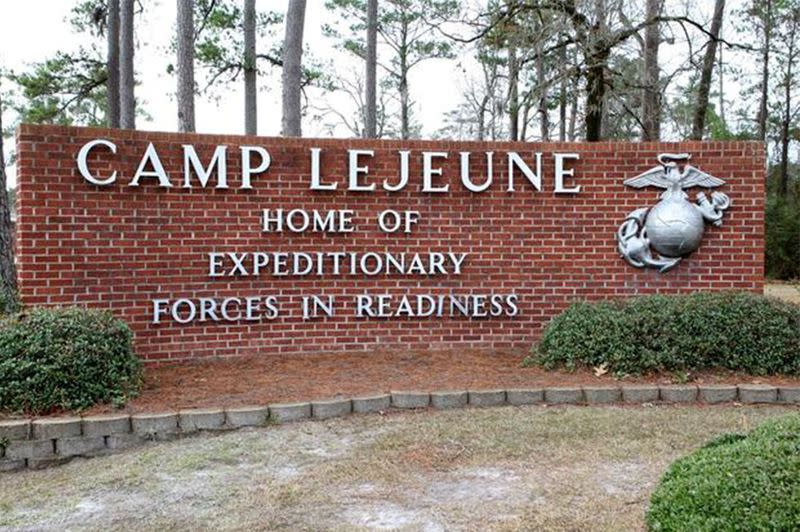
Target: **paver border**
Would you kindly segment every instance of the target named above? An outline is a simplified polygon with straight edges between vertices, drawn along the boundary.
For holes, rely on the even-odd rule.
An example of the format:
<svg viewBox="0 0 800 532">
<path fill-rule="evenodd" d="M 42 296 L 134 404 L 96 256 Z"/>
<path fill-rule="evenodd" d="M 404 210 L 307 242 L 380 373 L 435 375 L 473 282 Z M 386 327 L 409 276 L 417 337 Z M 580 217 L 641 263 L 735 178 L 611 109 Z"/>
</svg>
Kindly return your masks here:
<svg viewBox="0 0 800 532">
<path fill-rule="evenodd" d="M 436 410 L 448 408 L 519 407 L 524 405 L 555 406 L 559 405 L 624 406 L 657 404 L 770 404 L 797 405 L 800 401 L 800 386 L 776 386 L 745 384 L 733 385 L 701 385 L 660 385 L 545 387 L 478 390 L 402 391 L 291 403 L 130 414 L 114 414 L 87 416 L 70 416 L 34 419 L 24 418 L 0 420 L 0 473 L 60 465 L 76 457 L 91 457 L 111 454 L 139 446 L 149 441 L 188 437 L 195 434 L 309 420 L 320 422 L 353 414 L 383 414 L 390 410 Z"/>
</svg>

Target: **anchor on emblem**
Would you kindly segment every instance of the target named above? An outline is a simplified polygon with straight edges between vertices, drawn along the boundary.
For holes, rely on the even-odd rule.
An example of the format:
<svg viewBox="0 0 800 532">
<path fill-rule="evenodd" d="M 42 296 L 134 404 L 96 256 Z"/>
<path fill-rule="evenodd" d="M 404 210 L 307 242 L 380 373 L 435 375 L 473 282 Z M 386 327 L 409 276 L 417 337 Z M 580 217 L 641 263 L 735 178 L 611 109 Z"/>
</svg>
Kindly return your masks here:
<svg viewBox="0 0 800 532">
<path fill-rule="evenodd" d="M 654 186 L 666 189 L 660 196 L 661 201 L 652 208 L 639 208 L 630 213 L 617 231 L 616 237 L 619 252 L 628 263 L 638 268 L 651 267 L 663 273 L 673 268 L 686 256 L 698 248 L 702 238 L 706 220 L 719 227 L 722 223 L 723 213 L 732 203 L 726 194 L 716 191 L 712 192 L 710 201 L 704 192 L 698 192 L 695 203 L 690 202 L 684 190 L 693 187 L 717 188 L 726 182 L 703 172 L 687 163 L 692 155 L 663 153 L 657 156 L 660 165 L 625 181 L 625 185 L 635 188 Z M 654 256 L 652 249 L 659 255 Z"/>
</svg>

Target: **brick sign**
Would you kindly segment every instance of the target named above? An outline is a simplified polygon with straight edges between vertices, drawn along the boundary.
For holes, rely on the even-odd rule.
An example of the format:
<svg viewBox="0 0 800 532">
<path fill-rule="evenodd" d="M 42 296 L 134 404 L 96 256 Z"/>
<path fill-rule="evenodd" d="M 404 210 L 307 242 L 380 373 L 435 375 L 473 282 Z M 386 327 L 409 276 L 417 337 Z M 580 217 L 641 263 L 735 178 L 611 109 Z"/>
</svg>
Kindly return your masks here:
<svg viewBox="0 0 800 532">
<path fill-rule="evenodd" d="M 225 356 L 343 350 L 453 348 L 527 348 L 537 339 L 546 323 L 573 301 L 704 290 L 763 290 L 765 152 L 762 144 L 746 142 L 626 143 L 534 143 L 293 139 L 163 133 L 50 126 L 22 125 L 17 132 L 18 218 L 17 242 L 21 298 L 26 305 L 77 305 L 108 309 L 133 327 L 137 352 L 151 362 Z M 681 248 L 691 236 L 663 240 L 661 248 L 641 223 L 661 197 L 686 197 L 694 203 L 696 192 L 718 190 L 710 199 L 698 196 L 697 207 L 682 205 L 700 219 L 699 249 L 681 258 L 664 260 L 655 252 Z M 686 175 L 687 153 L 696 171 L 692 179 L 671 183 L 672 176 Z M 683 219 L 666 219 L 666 224 L 685 224 Z M 661 220 L 675 210 L 662 209 Z"/>
</svg>

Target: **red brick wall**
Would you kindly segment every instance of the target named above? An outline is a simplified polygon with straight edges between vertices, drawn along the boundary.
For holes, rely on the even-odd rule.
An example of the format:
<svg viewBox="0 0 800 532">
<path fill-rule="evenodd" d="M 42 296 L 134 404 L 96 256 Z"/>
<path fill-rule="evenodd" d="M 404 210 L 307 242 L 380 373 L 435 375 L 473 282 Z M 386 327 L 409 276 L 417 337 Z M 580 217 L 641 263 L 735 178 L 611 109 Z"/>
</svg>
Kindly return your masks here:
<svg viewBox="0 0 800 532">
<path fill-rule="evenodd" d="M 22 125 L 17 138 L 19 201 L 18 231 L 20 291 L 26 305 L 81 305 L 109 309 L 133 327 L 137 352 L 151 362 L 205 357 L 384 348 L 529 347 L 549 319 L 575 300 L 703 290 L 763 290 L 765 153 L 762 143 L 739 142 L 547 144 L 256 138 Z M 721 228 L 707 225 L 701 248 L 668 274 L 631 268 L 616 252 L 614 233 L 626 215 L 635 208 L 655 205 L 660 189 L 633 190 L 622 181 L 654 166 L 658 152 L 692 152 L 692 164 L 728 182 L 720 189 L 733 199 Z M 208 251 L 392 251 L 397 252 L 466 251 L 470 253 L 461 276 L 431 277 L 288 277 L 208 278 Z M 351 297 L 368 292 L 378 294 L 517 293 L 521 313 L 513 318 L 424 318 L 360 319 L 353 317 Z M 152 298 L 243 295 L 278 295 L 282 315 L 277 320 L 228 324 L 151 324 Z M 262 208 L 355 209 L 356 233 L 341 235 L 261 233 Z M 228 144 L 231 190 L 182 188 L 183 143 L 194 144 L 205 164 L 216 144 Z M 85 142 L 98 138 L 112 139 L 120 148 L 115 158 L 101 148 L 90 157 L 90 168 L 97 174 L 121 173 L 116 184 L 104 187 L 88 184 L 76 170 L 76 153 Z M 514 193 L 506 192 L 505 153 L 516 150 L 533 168 L 535 152 L 544 152 L 543 191 L 536 192 L 520 174 Z M 264 145 L 273 157 L 269 172 L 253 177 L 253 191 L 238 190 L 239 144 Z M 347 148 L 375 149 L 367 182 L 379 183 L 373 193 L 341 191 L 346 184 Z M 127 186 L 149 141 L 153 141 L 175 186 L 167 190 L 155 186 L 155 179 L 144 179 L 138 188 Z M 485 151 L 495 151 L 495 184 L 485 193 L 472 193 L 460 186 L 459 151 L 471 151 L 475 180 L 482 181 Z M 421 151 L 450 151 L 441 182 L 452 184 L 448 194 L 421 193 Z M 553 152 L 579 152 L 574 181 L 583 188 L 578 195 L 556 195 L 553 191 Z M 421 220 L 410 235 L 380 233 L 374 220 L 381 209 L 420 210 Z M 337 296 L 337 316 L 304 322 L 299 315 L 299 297 L 313 294 Z M 338 177 L 340 191 L 324 192 L 308 191 L 311 146 L 323 148 L 322 175 Z M 412 150 L 409 187 L 394 194 L 380 189 L 384 177 L 397 181 L 398 149 Z"/>
</svg>

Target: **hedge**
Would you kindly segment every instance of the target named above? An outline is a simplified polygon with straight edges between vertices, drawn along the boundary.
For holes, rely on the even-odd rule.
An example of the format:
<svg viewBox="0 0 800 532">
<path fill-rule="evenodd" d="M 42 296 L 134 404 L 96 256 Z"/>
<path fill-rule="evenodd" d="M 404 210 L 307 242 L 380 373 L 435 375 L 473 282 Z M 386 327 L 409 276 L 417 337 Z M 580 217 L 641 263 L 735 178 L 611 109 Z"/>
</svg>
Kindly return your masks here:
<svg viewBox="0 0 800 532">
<path fill-rule="evenodd" d="M 740 371 L 755 375 L 781 374 L 800 375 L 800 306 L 751 293 L 695 293 L 687 295 L 665 295 L 644 296 L 626 300 L 576 303 L 551 321 L 535 351 L 533 361 L 548 368 L 563 367 L 572 370 L 580 366 L 603 366 L 617 375 L 640 374 L 652 372 L 721 369 Z"/>
<path fill-rule="evenodd" d="M 38 309 L 11 315 L 0 321 L 0 411 L 39 414 L 62 410 L 81 410 L 100 403 L 122 404 L 137 393 L 142 383 L 142 363 L 133 352 L 131 331 L 124 323 L 105 312 L 75 308 L 59 309 Z"/>
<path fill-rule="evenodd" d="M 725 435 L 670 466 L 651 498 L 647 519 L 648 528 L 652 531 L 685 531 L 800 530 L 800 415 L 793 414 L 764 423 L 748 435 Z"/>
</svg>

